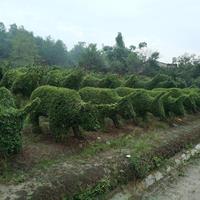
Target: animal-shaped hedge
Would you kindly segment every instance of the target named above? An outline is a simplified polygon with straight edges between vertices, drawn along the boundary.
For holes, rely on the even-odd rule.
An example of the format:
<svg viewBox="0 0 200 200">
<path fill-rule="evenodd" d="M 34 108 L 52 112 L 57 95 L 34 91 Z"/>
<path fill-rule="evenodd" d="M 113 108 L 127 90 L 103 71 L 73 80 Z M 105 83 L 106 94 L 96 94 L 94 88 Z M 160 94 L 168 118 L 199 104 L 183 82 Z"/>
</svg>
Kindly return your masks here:
<svg viewBox="0 0 200 200">
<path fill-rule="evenodd" d="M 130 99 L 123 98 L 118 95 L 115 90 L 111 89 L 103 88 L 98 88 L 86 87 L 79 90 L 79 93 L 81 97 L 85 102 L 89 102 L 92 104 L 96 105 L 98 116 L 99 117 L 97 117 L 100 122 L 102 127 L 104 127 L 105 118 L 111 118 L 113 122 L 116 127 L 119 127 L 118 115 L 125 119 L 130 119 L 135 120 L 135 112 L 129 100 Z"/>
<path fill-rule="evenodd" d="M 165 117 L 165 112 L 164 108 L 163 103 L 161 100 L 161 98 L 164 94 L 165 93 L 160 93 L 154 97 L 153 97 L 150 95 L 148 90 L 140 89 L 136 90 L 135 90 L 130 94 L 124 97 L 125 98 L 129 99 L 136 113 L 136 115 L 141 117 L 145 119 L 148 112 L 149 112 L 158 117 L 162 119 L 166 118 Z"/>
<path fill-rule="evenodd" d="M 0 155 L 3 156 L 8 156 L 8 155 L 16 153 L 20 151 L 22 144 L 22 140 L 21 131 L 23 127 L 23 121 L 26 116 L 30 111 L 31 110 L 39 104 L 39 99 L 37 99 L 33 102 L 22 109 L 17 109 L 15 106 L 13 97 L 9 90 L 5 89 L 7 88 L 2 87 L 1 89 L 0 87 Z"/>
<path fill-rule="evenodd" d="M 35 132 L 40 132 L 39 121 L 39 116 L 47 116 L 49 119 L 49 124 L 51 132 L 55 135 L 56 138 L 59 138 L 64 135 L 68 133 L 70 128 L 72 128 L 75 136 L 78 138 L 82 137 L 80 132 L 79 127 L 80 126 L 86 129 L 94 128 L 99 125 L 93 113 L 93 107 L 88 104 L 84 103 L 81 99 L 80 95 L 74 90 L 65 88 L 50 86 L 42 86 L 33 91 L 31 97 L 31 101 L 39 97 L 41 101 L 40 105 L 31 113 L 30 118 Z"/>
</svg>

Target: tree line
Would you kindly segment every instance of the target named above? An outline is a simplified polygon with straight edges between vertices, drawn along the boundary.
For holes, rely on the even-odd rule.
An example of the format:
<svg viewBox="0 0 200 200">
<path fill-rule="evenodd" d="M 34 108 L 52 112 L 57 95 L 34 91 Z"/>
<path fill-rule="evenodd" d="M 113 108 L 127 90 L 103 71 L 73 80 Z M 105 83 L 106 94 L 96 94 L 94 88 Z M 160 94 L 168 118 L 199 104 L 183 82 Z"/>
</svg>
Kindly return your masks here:
<svg viewBox="0 0 200 200">
<path fill-rule="evenodd" d="M 34 36 L 34 33 L 26 30 L 23 26 L 18 26 L 14 23 L 7 29 L 1 21 L 0 26 L 0 64 L 2 65 L 14 67 L 19 67 L 38 65 L 58 66 L 67 67 L 81 67 L 87 70 L 90 70 L 102 72 L 108 72 L 106 71 L 122 74 L 130 72 L 134 72 L 138 73 L 146 70 L 148 74 L 148 67 L 151 66 L 152 70 L 158 68 L 155 61 L 160 57 L 158 52 L 147 53 L 147 42 L 141 42 L 137 47 L 133 45 L 126 47 L 121 33 L 118 33 L 117 37 L 115 38 L 116 42 L 113 46 L 103 46 L 102 49 L 98 49 L 96 44 L 87 44 L 84 42 L 79 42 L 69 51 L 62 40 L 54 40 L 49 36 L 45 38 L 38 36 Z"/>
<path fill-rule="evenodd" d="M 9 67 L 41 66 L 59 66 L 65 68 L 71 68 L 78 67 L 87 71 L 102 72 L 104 73 L 108 72 L 122 75 L 127 74 L 138 74 L 152 77 L 159 73 L 168 75 L 174 79 L 184 79 L 187 83 L 187 85 L 191 85 L 195 81 L 195 85 L 200 86 L 200 58 L 194 55 L 185 54 L 179 57 L 173 59 L 174 67 L 166 67 L 164 68 L 160 66 L 158 60 L 159 56 L 159 52 L 155 51 L 151 51 L 148 47 L 146 42 L 140 42 L 137 46 L 132 45 L 128 47 L 125 44 L 122 34 L 119 32 L 115 39 L 115 44 L 111 46 L 104 45 L 100 50 L 95 43 L 87 44 L 84 42 L 78 42 L 72 49 L 68 50 L 66 46 L 62 40 L 53 40 L 50 36 L 43 38 L 39 36 L 35 36 L 34 33 L 27 30 L 22 26 L 18 26 L 14 23 L 8 28 L 0 21 L 0 66 Z"/>
</svg>

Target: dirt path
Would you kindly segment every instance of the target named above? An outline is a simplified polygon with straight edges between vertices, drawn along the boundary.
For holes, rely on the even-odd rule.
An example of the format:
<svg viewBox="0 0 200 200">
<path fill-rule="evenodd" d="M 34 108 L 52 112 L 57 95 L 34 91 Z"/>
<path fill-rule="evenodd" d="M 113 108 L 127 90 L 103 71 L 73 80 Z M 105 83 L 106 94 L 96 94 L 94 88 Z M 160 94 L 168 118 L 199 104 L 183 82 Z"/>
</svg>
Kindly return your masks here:
<svg viewBox="0 0 200 200">
<path fill-rule="evenodd" d="M 199 200 L 200 198 L 200 158 L 194 160 L 188 165 L 183 169 L 165 180 L 158 184 L 148 191 L 143 194 L 142 200 Z"/>
</svg>

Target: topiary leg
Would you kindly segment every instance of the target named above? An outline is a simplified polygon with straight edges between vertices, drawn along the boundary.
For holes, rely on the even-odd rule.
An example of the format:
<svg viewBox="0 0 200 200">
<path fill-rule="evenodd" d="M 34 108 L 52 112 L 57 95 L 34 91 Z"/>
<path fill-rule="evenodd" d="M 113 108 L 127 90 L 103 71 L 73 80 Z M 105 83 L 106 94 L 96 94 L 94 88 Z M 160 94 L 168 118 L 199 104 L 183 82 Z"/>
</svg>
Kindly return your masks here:
<svg viewBox="0 0 200 200">
<path fill-rule="evenodd" d="M 73 125 L 72 127 L 75 138 L 80 139 L 84 139 L 84 136 L 82 135 L 78 125 Z"/>
<path fill-rule="evenodd" d="M 115 127 L 118 128 L 120 127 L 120 124 L 118 119 L 116 115 L 112 116 L 111 118 Z"/>
<path fill-rule="evenodd" d="M 41 133 L 42 132 L 40 127 L 39 120 L 39 115 L 38 115 L 35 113 L 31 113 L 30 118 L 30 119 L 32 126 L 32 131 L 35 133 Z"/>
</svg>

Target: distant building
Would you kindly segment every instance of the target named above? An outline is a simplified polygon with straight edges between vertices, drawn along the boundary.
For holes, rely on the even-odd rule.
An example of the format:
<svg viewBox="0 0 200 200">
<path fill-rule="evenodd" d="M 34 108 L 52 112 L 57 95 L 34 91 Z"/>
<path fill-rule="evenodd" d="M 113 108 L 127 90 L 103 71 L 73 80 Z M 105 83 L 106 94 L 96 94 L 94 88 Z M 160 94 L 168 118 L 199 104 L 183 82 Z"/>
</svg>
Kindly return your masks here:
<svg viewBox="0 0 200 200">
<path fill-rule="evenodd" d="M 160 67 L 167 68 L 172 68 L 177 67 L 177 64 L 170 63 L 166 63 L 158 61 L 159 62 L 157 62 Z"/>
</svg>

